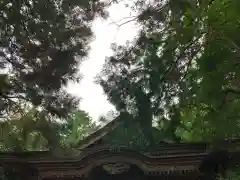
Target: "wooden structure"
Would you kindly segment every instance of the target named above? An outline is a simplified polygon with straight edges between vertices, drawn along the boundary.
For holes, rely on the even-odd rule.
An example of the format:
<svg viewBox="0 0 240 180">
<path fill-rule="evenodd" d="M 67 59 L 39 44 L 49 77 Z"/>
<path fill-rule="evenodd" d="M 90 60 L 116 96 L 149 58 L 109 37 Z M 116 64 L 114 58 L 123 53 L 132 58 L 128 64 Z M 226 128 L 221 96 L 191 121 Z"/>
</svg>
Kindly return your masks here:
<svg viewBox="0 0 240 180">
<path fill-rule="evenodd" d="M 135 150 L 125 147 L 115 147 L 106 145 L 99 143 L 102 137 L 118 126 L 119 122 L 117 121 L 109 124 L 92 135 L 87 138 L 83 144 L 83 148 L 79 154 L 73 157 L 66 156 L 64 157 L 55 157 L 49 152 L 37 152 L 15 153 L 0 153 L 0 160 L 1 172 L 6 175 L 10 179 L 29 180 L 78 179 L 96 180 L 99 179 L 111 180 L 134 179 L 146 180 L 169 179 L 210 179 L 215 179 L 218 173 L 224 174 L 224 171 L 228 168 L 238 166 L 239 158 L 239 154 L 236 148 L 232 148 L 233 146 L 238 147 L 239 140 L 230 141 L 224 141 L 223 147 L 226 147 L 220 151 L 215 151 L 208 147 L 207 143 L 191 144 L 164 144 L 153 150 L 145 151 Z M 235 149 L 234 151 L 230 150 Z"/>
</svg>

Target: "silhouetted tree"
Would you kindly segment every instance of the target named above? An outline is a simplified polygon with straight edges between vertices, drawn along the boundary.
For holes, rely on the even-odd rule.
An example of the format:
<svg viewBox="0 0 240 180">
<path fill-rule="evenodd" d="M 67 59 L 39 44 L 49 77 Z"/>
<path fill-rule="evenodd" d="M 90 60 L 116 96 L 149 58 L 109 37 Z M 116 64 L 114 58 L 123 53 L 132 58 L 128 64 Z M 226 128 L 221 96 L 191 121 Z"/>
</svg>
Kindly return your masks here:
<svg viewBox="0 0 240 180">
<path fill-rule="evenodd" d="M 63 88 L 69 80 L 75 81 L 79 80 L 78 67 L 79 63 L 86 57 L 89 49 L 89 43 L 92 37 L 91 27 L 91 23 L 96 15 L 99 14 L 103 17 L 108 16 L 104 9 L 104 4 L 98 0 L 88 0 L 84 1 L 72 0 L 29 0 L 13 1 L 4 0 L 0 2 L 0 68 L 1 72 L 0 79 L 0 114 L 4 117 L 9 113 L 21 109 L 21 104 L 26 102 L 40 108 L 45 110 L 52 115 L 65 118 L 69 111 L 77 105 L 79 101 L 64 91 Z"/>
</svg>

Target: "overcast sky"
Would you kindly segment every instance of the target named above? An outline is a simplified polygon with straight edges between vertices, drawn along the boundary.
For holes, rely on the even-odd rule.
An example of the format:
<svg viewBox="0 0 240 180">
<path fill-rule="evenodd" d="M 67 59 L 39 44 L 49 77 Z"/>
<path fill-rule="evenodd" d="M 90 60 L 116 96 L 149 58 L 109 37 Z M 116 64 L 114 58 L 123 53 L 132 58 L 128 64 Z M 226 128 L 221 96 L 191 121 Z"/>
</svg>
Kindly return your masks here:
<svg viewBox="0 0 240 180">
<path fill-rule="evenodd" d="M 137 32 L 137 27 L 132 23 L 128 23 L 120 28 L 112 22 L 116 22 L 122 19 L 122 18 L 131 16 L 131 10 L 127 8 L 122 4 L 118 4 L 113 6 L 109 8 L 110 17 L 107 21 L 105 20 L 97 19 L 93 24 L 93 30 L 96 38 L 91 44 L 91 49 L 88 60 L 82 63 L 80 70 L 84 77 L 80 84 L 74 84 L 70 83 L 68 87 L 68 92 L 72 93 L 72 94 L 82 98 L 80 105 L 80 109 L 87 111 L 93 120 L 97 120 L 100 115 L 106 115 L 107 111 L 114 110 L 114 108 L 107 100 L 107 98 L 104 94 L 102 88 L 98 85 L 94 83 L 94 78 L 101 70 L 105 60 L 105 57 L 111 55 L 110 44 L 116 42 L 119 44 L 124 44 L 128 40 L 132 40 L 136 36 Z"/>
</svg>

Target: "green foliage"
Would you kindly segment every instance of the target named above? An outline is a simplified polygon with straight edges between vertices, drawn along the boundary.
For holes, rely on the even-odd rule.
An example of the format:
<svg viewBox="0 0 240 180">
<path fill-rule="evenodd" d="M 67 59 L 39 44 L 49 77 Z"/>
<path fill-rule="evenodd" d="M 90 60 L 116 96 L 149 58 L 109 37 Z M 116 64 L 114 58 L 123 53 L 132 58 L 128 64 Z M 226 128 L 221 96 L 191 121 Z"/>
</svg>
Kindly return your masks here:
<svg viewBox="0 0 240 180">
<path fill-rule="evenodd" d="M 240 88 L 239 84 L 240 74 L 239 68 L 240 42 L 239 36 L 240 26 L 240 13 L 239 8 L 240 2 L 235 0 L 206 0 L 156 1 L 150 5 L 148 1 L 138 0 L 133 5 L 133 10 L 139 13 L 136 19 L 141 26 L 141 31 L 132 44 L 121 46 L 113 45 L 114 55 L 108 58 L 103 71 L 98 79 L 109 99 L 115 106 L 117 111 L 128 114 L 128 119 L 124 124 L 106 137 L 105 141 L 112 144 L 125 145 L 140 148 L 158 144 L 165 140 L 172 142 L 185 141 L 213 141 L 221 139 L 239 137 Z M 97 1 L 53 1 L 48 2 L 42 1 L 29 1 L 10 4 L 2 1 L 1 21 L 2 26 L 1 31 L 1 69 L 9 72 L 0 75 L 0 105 L 2 114 L 15 115 L 16 119 L 23 118 L 20 123 L 14 120 L 1 123 L 2 135 L 1 139 L 2 150 L 16 150 L 43 149 L 48 147 L 53 150 L 61 146 L 71 148 L 77 146 L 78 142 L 98 128 L 82 110 L 72 113 L 69 120 L 61 124 L 52 121 L 53 117 L 50 114 L 66 118 L 69 111 L 75 103 L 75 99 L 64 92 L 61 88 L 69 80 L 76 80 L 77 61 L 76 57 L 84 58 L 87 54 L 89 39 L 92 35 L 89 30 L 90 24 L 96 12 L 89 10 L 92 8 L 103 14 L 103 5 Z M 42 108 L 41 111 L 31 110 L 25 112 L 24 116 L 18 114 L 19 107 L 23 109 L 22 102 L 28 102 Z M 152 121 L 157 121 L 159 131 L 155 135 L 152 125 Z M 78 20 L 79 12 L 82 19 Z M 237 176 L 229 174 L 231 178 Z M 6 137 L 8 131 L 10 135 Z"/>
<path fill-rule="evenodd" d="M 4 121 L 0 123 L 1 134 L 0 139 L 0 151 L 27 151 L 46 150 L 50 150 L 54 152 L 59 152 L 63 148 L 67 150 L 66 148 L 70 149 L 81 140 L 88 135 L 94 131 L 96 131 L 98 127 L 84 111 L 76 111 L 71 114 L 70 118 L 63 123 L 50 120 L 46 113 L 37 111 L 36 109 L 30 109 L 28 112 L 27 109 L 24 115 L 19 114 L 14 117 L 8 121 Z"/>
<path fill-rule="evenodd" d="M 105 137 L 103 139 L 104 143 L 116 146 L 122 146 L 136 149 L 141 150 L 149 150 L 149 148 L 155 148 L 157 147 L 155 146 L 153 147 L 149 139 L 144 132 L 138 122 L 129 123 L 128 121 L 128 123 L 124 123 L 119 126 L 118 128 L 111 132 Z M 161 143 L 166 143 L 167 139 L 164 137 L 162 132 L 156 128 L 152 128 L 151 132 L 153 133 L 153 137 L 155 144 L 156 145 L 163 144 Z"/>
<path fill-rule="evenodd" d="M 213 142 L 219 140 L 235 138 L 239 138 L 240 125 L 239 120 L 240 104 L 239 67 L 240 43 L 239 39 L 240 27 L 240 13 L 239 9 L 240 1 L 234 0 L 186 0 L 176 1 L 172 0 L 162 1 L 158 0 L 151 4 L 147 1 L 137 0 L 133 8 L 139 15 L 135 18 L 142 27 L 139 34 L 131 44 L 129 43 L 124 46 L 113 45 L 114 55 L 106 59 L 106 63 L 103 71 L 99 78 L 99 82 L 102 86 L 110 101 L 115 105 L 117 110 L 129 113 L 133 118 L 128 120 L 138 121 L 140 125 L 135 127 L 150 140 L 152 132 L 149 134 L 153 120 L 157 120 L 159 128 L 163 135 L 161 138 L 177 141 L 206 141 Z M 239 179 L 239 174 L 232 171 L 228 175 L 226 179 Z"/>
<path fill-rule="evenodd" d="M 15 151 L 36 150 L 41 150 L 46 149 L 48 143 L 46 139 L 41 133 L 41 129 L 45 123 L 46 119 L 44 118 L 43 114 L 39 114 L 39 112 L 34 109 L 30 109 L 23 114 L 15 114 L 17 115 L 11 117 L 11 120 L 7 120 L 0 123 L 1 129 L 1 150 L 4 151 Z"/>
<path fill-rule="evenodd" d="M 123 146 L 132 148 L 136 148 L 141 149 L 149 147 L 149 140 L 144 135 L 144 134 L 139 125 L 140 124 L 136 122 L 134 123 L 126 123 L 126 122 L 125 118 L 122 124 L 121 124 L 115 129 L 109 133 L 108 134 L 107 136 L 103 138 L 104 143 L 109 144 L 115 146 Z"/>
<path fill-rule="evenodd" d="M 219 180 L 239 180 L 240 179 L 240 175 L 239 172 L 240 172 L 239 168 L 236 168 L 232 170 L 226 172 L 225 178 L 221 177 L 220 176 Z"/>
<path fill-rule="evenodd" d="M 204 50 L 196 61 L 196 67 L 191 70 L 188 74 L 189 79 L 188 88 L 192 91 L 186 96 L 191 97 L 186 106 L 182 109 L 184 118 L 184 114 L 189 116 L 183 120 L 183 124 L 186 123 L 191 124 L 193 129 L 191 131 L 204 139 L 209 139 L 210 138 L 214 140 L 218 139 L 233 138 L 239 137 L 239 87 L 238 83 L 239 79 L 239 50 L 238 46 L 239 42 L 238 34 L 240 25 L 238 20 L 240 16 L 239 12 L 236 7 L 239 3 L 236 1 L 214 1 L 209 8 L 207 13 L 208 17 L 207 21 L 208 25 L 206 29 L 205 38 Z M 229 10 L 232 12 L 228 14 Z"/>
<path fill-rule="evenodd" d="M 58 131 L 61 137 L 61 142 L 65 148 L 66 147 L 73 148 L 77 148 L 77 146 L 81 140 L 88 136 L 97 130 L 99 127 L 96 123 L 92 121 L 91 117 L 85 112 L 80 110 L 73 112 L 69 118 L 60 126 L 60 130 Z"/>
<path fill-rule="evenodd" d="M 0 3 L 0 68 L 1 72 L 0 79 L 0 114 L 5 117 L 9 114 L 20 108 L 22 103 L 28 103 L 41 108 L 45 110 L 52 115 L 65 118 L 71 109 L 77 105 L 79 101 L 64 91 L 62 87 L 66 85 L 69 80 L 79 80 L 78 69 L 79 64 L 87 55 L 92 34 L 90 27 L 95 16 L 99 14 L 103 17 L 108 16 L 104 10 L 104 4 L 97 0 L 87 0 L 83 2 L 75 0 L 43 0 L 39 1 L 35 0 L 13 1 L 3 0 Z"/>
<path fill-rule="evenodd" d="M 107 59 L 104 70 L 99 78 L 99 82 L 108 96 L 109 100 L 115 105 L 117 110 L 127 112 L 133 116 L 140 124 L 146 135 L 151 138 L 149 132 L 153 119 L 157 119 L 160 128 L 165 135 L 165 138 L 177 141 L 183 140 L 200 141 L 208 139 L 210 141 L 228 138 L 235 138 L 239 136 L 239 114 L 240 110 L 239 101 L 239 40 L 238 36 L 240 28 L 239 25 L 239 2 L 234 0 L 192 1 L 184 0 L 180 2 L 171 0 L 163 2 L 161 1 L 156 1 L 152 4 L 148 2 L 138 0 L 132 7 L 139 13 L 137 20 L 143 27 L 133 43 L 125 46 L 112 46 L 115 54 Z"/>
</svg>

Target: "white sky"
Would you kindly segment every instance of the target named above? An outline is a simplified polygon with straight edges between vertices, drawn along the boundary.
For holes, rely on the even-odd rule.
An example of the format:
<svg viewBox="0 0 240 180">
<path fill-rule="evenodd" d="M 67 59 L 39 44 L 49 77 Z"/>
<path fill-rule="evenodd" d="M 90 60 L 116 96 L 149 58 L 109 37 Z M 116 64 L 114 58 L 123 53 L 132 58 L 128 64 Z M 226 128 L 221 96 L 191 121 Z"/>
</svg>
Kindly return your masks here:
<svg viewBox="0 0 240 180">
<path fill-rule="evenodd" d="M 107 101 L 107 97 L 105 96 L 101 86 L 94 83 L 94 77 L 100 72 L 105 61 L 105 57 L 111 55 L 110 44 L 116 42 L 119 44 L 124 44 L 128 40 L 132 40 L 136 36 L 137 32 L 137 26 L 133 23 L 128 23 L 120 28 L 112 22 L 116 22 L 122 19 L 122 18 L 132 16 L 131 10 L 127 8 L 122 4 L 118 4 L 110 7 L 109 10 L 110 18 L 106 21 L 107 20 L 97 19 L 93 24 L 93 30 L 96 38 L 91 44 L 91 50 L 88 59 L 81 64 L 80 71 L 84 76 L 79 85 L 74 83 L 69 84 L 68 88 L 68 92 L 74 95 L 82 98 L 80 105 L 80 109 L 87 111 L 93 120 L 97 120 L 100 115 L 104 115 L 111 110 L 114 110 L 114 107 Z"/>
</svg>

